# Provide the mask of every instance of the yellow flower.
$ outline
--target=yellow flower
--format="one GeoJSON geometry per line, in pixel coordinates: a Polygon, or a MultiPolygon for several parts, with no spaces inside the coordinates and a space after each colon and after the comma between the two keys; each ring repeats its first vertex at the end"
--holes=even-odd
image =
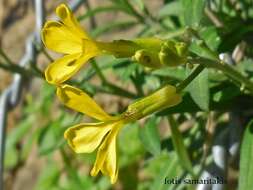
{"type": "Polygon", "coordinates": [[[58,85],[62,83],[70,78],[79,71],[82,66],[90,59],[100,54],[112,54],[117,57],[129,57],[133,55],[135,51],[138,46],[133,42],[126,40],[118,40],[111,42],[99,42],[92,39],[79,24],[66,4],[60,4],[56,9],[56,13],[60,19],[60,21],[47,21],[44,26],[41,32],[41,37],[44,44],[47,48],[52,50],[56,52],[66,54],[63,57],[58,59],[48,66],[45,72],[46,79],[49,83],[58,85]]]}
{"type": "Polygon", "coordinates": [[[44,26],[41,32],[42,40],[46,47],[56,52],[66,54],[63,57],[58,59],[48,66],[45,73],[46,80],[50,83],[55,84],[59,84],[65,81],[75,74],[89,59],[99,54],[100,52],[95,43],[80,26],[70,10],[65,4],[60,4],[56,9],[56,13],[59,17],[61,21],[47,21],[44,26]]]}
{"type": "Polygon", "coordinates": [[[96,176],[100,171],[105,175],[110,175],[111,183],[115,183],[118,175],[116,147],[116,139],[119,132],[123,125],[137,120],[164,108],[173,106],[181,102],[181,96],[176,93],[176,88],[172,86],[168,85],[148,96],[130,105],[125,112],[117,116],[110,116],[91,98],[84,92],[77,88],[64,84],[57,87],[57,95],[64,104],[68,107],[98,120],[100,122],[90,123],[82,123],[69,128],[65,132],[64,136],[67,140],[71,148],[77,153],[90,153],[94,151],[98,148],[96,160],[93,168],[91,171],[91,176],[96,176]]]}

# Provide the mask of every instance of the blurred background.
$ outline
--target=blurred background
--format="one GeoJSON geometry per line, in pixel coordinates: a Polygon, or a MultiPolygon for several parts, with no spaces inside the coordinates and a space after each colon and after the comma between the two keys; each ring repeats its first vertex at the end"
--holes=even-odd
{"type": "MultiPolygon", "coordinates": [[[[94,162],[96,154],[74,154],[63,139],[63,133],[69,126],[84,121],[91,121],[86,116],[73,112],[62,105],[55,96],[55,88],[46,83],[43,77],[43,72],[47,65],[60,56],[44,48],[39,39],[38,30],[44,15],[46,20],[56,20],[55,9],[60,3],[68,3],[75,11],[75,15],[85,30],[97,39],[107,41],[154,36],[166,39],[182,40],[188,18],[194,20],[193,27],[198,26],[199,35],[209,48],[221,55],[221,58],[248,77],[252,78],[253,66],[252,54],[253,12],[252,0],[211,0],[205,1],[193,0],[188,4],[183,0],[91,0],[55,1],[0,0],[0,88],[1,100],[7,100],[7,109],[3,109],[5,104],[1,101],[0,108],[1,143],[4,143],[4,125],[6,130],[3,182],[5,190],[59,190],[79,189],[88,190],[123,190],[212,189],[238,189],[238,180],[245,180],[253,175],[251,167],[252,150],[251,132],[242,150],[244,157],[249,159],[240,164],[240,147],[243,133],[252,114],[252,96],[244,93],[243,86],[234,83],[220,72],[210,69],[201,76],[198,88],[190,87],[186,89],[183,103],[175,108],[169,109],[127,126],[121,132],[118,139],[119,167],[119,181],[112,187],[108,178],[101,175],[95,178],[89,176],[89,172],[94,162]],[[200,179],[215,177],[219,177],[227,182],[216,187],[208,185],[165,184],[166,179],[200,179]],[[18,97],[14,104],[9,103],[15,88],[12,83],[19,84],[18,97]],[[245,173],[239,174],[239,164],[249,166],[245,173]],[[174,114],[175,121],[166,119],[168,114],[174,114]],[[40,21],[36,20],[36,14],[41,16],[40,21]],[[34,49],[31,54],[29,47],[34,49]],[[41,15],[38,10],[44,10],[41,15]]],[[[90,61],[73,80],[74,84],[87,92],[109,113],[115,114],[123,112],[129,103],[159,88],[165,83],[176,84],[186,78],[189,72],[189,67],[167,68],[154,71],[144,68],[130,59],[116,59],[111,56],[101,56],[90,61]]],[[[206,57],[196,42],[190,50],[196,55],[206,57]]],[[[240,185],[240,189],[251,190],[250,181],[247,186],[240,185]]]]}

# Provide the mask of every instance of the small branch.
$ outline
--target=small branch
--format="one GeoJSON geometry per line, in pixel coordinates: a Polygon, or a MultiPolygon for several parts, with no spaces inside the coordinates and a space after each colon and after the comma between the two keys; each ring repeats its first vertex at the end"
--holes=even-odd
{"type": "Polygon", "coordinates": [[[178,93],[179,92],[180,92],[190,84],[199,74],[203,71],[205,67],[202,65],[198,65],[196,69],[184,80],[176,87],[178,93]]]}
{"type": "Polygon", "coordinates": [[[223,27],[224,25],[225,24],[221,21],[219,19],[207,6],[204,10],[204,12],[207,16],[213,23],[216,27],[223,27]]]}
{"type": "Polygon", "coordinates": [[[251,82],[248,78],[244,76],[239,72],[232,67],[232,66],[220,61],[220,62],[203,58],[196,58],[188,61],[193,64],[199,64],[203,66],[216,69],[221,71],[227,75],[233,80],[236,82],[238,82],[241,84],[242,90],[245,88],[246,88],[251,92],[249,93],[253,94],[253,82],[251,82]]]}
{"type": "Polygon", "coordinates": [[[0,54],[8,64],[14,64],[10,59],[5,53],[1,47],[0,50],[0,54]]]}
{"type": "Polygon", "coordinates": [[[24,76],[24,77],[28,77],[35,76],[40,78],[44,78],[43,77],[40,73],[36,72],[35,74],[35,72],[31,72],[31,70],[28,70],[24,68],[19,66],[20,65],[14,64],[9,65],[1,63],[0,64],[0,68],[1,68],[12,73],[18,73],[24,76]]]}
{"type": "Polygon", "coordinates": [[[101,70],[94,59],[93,59],[90,61],[92,66],[98,75],[102,83],[102,84],[106,84],[107,82],[107,81],[101,70]]]}

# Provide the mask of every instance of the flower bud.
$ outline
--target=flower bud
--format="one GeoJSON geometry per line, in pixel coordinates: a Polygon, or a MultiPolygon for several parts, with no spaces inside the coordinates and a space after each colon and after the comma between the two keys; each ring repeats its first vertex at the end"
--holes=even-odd
{"type": "Polygon", "coordinates": [[[174,106],[180,103],[182,99],[180,94],[177,94],[175,86],[167,85],[166,86],[146,97],[137,101],[134,103],[129,105],[127,111],[122,115],[125,117],[125,121],[134,121],[142,118],[154,112],[160,111],[166,108],[174,106]]]}
{"type": "Polygon", "coordinates": [[[163,66],[160,63],[160,61],[157,53],[152,52],[145,49],[141,49],[141,50],[136,51],[133,57],[131,58],[134,60],[143,65],[147,67],[154,68],[159,68],[163,66]]]}
{"type": "Polygon", "coordinates": [[[159,53],[159,57],[161,64],[165,65],[166,66],[177,66],[181,64],[185,64],[187,61],[187,46],[185,43],[181,42],[166,41],[166,42],[162,44],[161,50],[159,53]]]}

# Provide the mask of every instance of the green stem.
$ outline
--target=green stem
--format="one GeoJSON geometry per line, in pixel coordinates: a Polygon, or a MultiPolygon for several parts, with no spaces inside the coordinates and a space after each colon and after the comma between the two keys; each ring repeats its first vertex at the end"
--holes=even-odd
{"type": "Polygon", "coordinates": [[[135,16],[138,21],[139,19],[139,22],[144,23],[145,23],[145,18],[135,10],[133,6],[127,1],[129,0],[123,0],[124,5],[125,5],[130,12],[135,16]]]}
{"type": "Polygon", "coordinates": [[[64,148],[60,148],[59,150],[62,157],[63,161],[65,165],[64,165],[67,172],[69,176],[69,177],[73,178],[75,181],[79,183],[79,185],[82,185],[82,183],[79,176],[78,175],[77,171],[72,167],[72,163],[71,160],[65,151],[64,148]]]}
{"type": "Polygon", "coordinates": [[[44,47],[41,47],[41,51],[47,58],[50,62],[53,62],[54,60],[49,54],[44,47]]]}
{"type": "Polygon", "coordinates": [[[189,60],[190,63],[196,64],[196,63],[201,65],[207,67],[213,68],[221,71],[230,77],[230,78],[236,82],[238,82],[242,85],[241,86],[246,88],[251,92],[249,93],[253,94],[253,82],[251,82],[248,78],[244,76],[239,72],[232,67],[231,65],[221,62],[211,60],[202,58],[197,58],[195,59],[189,60]]]}
{"type": "Polygon", "coordinates": [[[123,97],[136,98],[137,98],[139,97],[135,94],[124,89],[109,82],[105,83],[105,88],[106,90],[107,88],[110,93],[119,95],[123,97]]]}
{"type": "Polygon", "coordinates": [[[205,67],[202,65],[198,65],[196,69],[194,69],[194,71],[184,80],[175,88],[177,88],[177,92],[180,92],[192,82],[204,69],[205,67]]]}
{"type": "Polygon", "coordinates": [[[1,63],[0,64],[0,68],[10,72],[13,73],[18,73],[26,77],[37,76],[35,77],[43,78],[43,74],[42,76],[41,73],[37,72],[39,71],[33,72],[32,70],[28,70],[24,68],[19,66],[20,65],[14,64],[9,65],[1,63]]]}
{"type": "Polygon", "coordinates": [[[170,115],[167,117],[170,125],[172,141],[173,142],[173,146],[175,150],[176,151],[181,165],[184,169],[190,173],[193,178],[195,178],[195,174],[193,168],[192,163],[188,154],[187,149],[184,143],[183,137],[178,128],[179,126],[177,122],[172,115],[170,115]]]}
{"type": "Polygon", "coordinates": [[[96,63],[96,61],[94,60],[92,60],[91,63],[93,67],[98,75],[102,83],[102,86],[106,87],[103,89],[106,89],[112,93],[115,94],[115,93],[120,95],[123,96],[134,98],[138,97],[134,94],[130,92],[107,81],[101,70],[96,63]]]}
{"type": "Polygon", "coordinates": [[[0,54],[8,64],[13,64],[13,63],[10,59],[5,53],[1,47],[0,49],[0,54]]]}
{"type": "Polygon", "coordinates": [[[9,65],[1,63],[0,64],[0,68],[4,69],[5,70],[9,71],[13,73],[18,73],[25,76],[29,76],[31,74],[27,72],[28,71],[23,68],[17,65],[13,64],[9,65]]]}
{"type": "Polygon", "coordinates": [[[101,70],[94,59],[92,60],[91,61],[92,67],[94,68],[100,79],[102,83],[102,84],[107,83],[107,81],[101,70]]]}

